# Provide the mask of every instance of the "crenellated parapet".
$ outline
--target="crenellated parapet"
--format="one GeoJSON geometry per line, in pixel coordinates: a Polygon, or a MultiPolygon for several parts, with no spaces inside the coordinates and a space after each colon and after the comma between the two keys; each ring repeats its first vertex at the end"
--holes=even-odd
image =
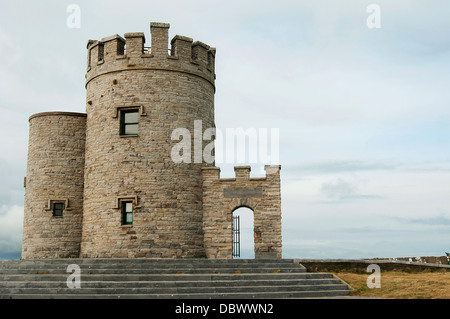
{"type": "Polygon", "coordinates": [[[130,33],[125,33],[123,38],[117,34],[99,40],[89,40],[87,46],[88,51],[86,85],[93,79],[103,74],[131,70],[163,70],[177,72],[187,73],[201,77],[210,82],[214,87],[215,77],[215,59],[216,49],[202,42],[198,41],[194,42],[192,38],[178,35],[174,36],[169,45],[169,23],[161,23],[153,22],[150,24],[151,40],[151,46],[146,47],[146,41],[144,33],[140,32],[130,33]]]}
{"type": "Polygon", "coordinates": [[[234,167],[235,174],[235,178],[220,178],[220,167],[206,167],[202,168],[204,180],[212,181],[231,182],[235,181],[242,182],[248,181],[249,182],[253,181],[256,182],[268,180],[269,181],[275,181],[281,178],[280,177],[281,165],[265,165],[264,168],[266,175],[265,177],[250,177],[251,166],[238,166],[234,167]]]}

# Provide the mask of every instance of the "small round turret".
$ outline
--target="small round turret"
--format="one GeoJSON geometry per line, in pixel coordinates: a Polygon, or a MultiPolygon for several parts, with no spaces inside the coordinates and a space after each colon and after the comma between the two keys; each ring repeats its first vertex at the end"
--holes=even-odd
{"type": "Polygon", "coordinates": [[[82,225],[84,158],[86,119],[86,114],[80,113],[58,112],[37,113],[30,117],[29,142],[25,199],[24,221],[22,251],[22,259],[55,258],[79,258],[82,225]]]}

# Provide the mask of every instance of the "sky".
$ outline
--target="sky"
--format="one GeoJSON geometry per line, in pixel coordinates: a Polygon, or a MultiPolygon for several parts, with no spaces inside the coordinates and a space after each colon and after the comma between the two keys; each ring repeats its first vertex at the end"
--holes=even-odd
{"type": "MultiPolygon", "coordinates": [[[[219,129],[236,128],[278,130],[277,147],[281,169],[283,258],[349,258],[441,256],[450,251],[450,109],[450,37],[449,1],[443,0],[388,0],[244,1],[191,0],[187,1],[106,1],[18,0],[0,2],[0,109],[3,121],[0,130],[0,259],[20,259],[24,198],[23,179],[26,173],[29,116],[35,113],[49,111],[85,112],[85,96],[86,44],[89,39],[99,40],[109,35],[143,31],[150,40],[149,22],[170,22],[169,37],[184,35],[217,48],[215,109],[216,124],[219,129]],[[79,10],[79,20],[74,20],[73,3],[79,10]]],[[[233,177],[233,166],[250,163],[220,163],[222,177],[233,177]]],[[[251,176],[264,176],[262,167],[268,163],[259,160],[252,165],[251,176]]]]}

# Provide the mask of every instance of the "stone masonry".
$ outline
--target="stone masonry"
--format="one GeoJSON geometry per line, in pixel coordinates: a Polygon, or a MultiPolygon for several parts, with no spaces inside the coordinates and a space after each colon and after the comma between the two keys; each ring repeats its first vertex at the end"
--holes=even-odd
{"type": "Polygon", "coordinates": [[[253,211],[254,221],[255,258],[281,258],[281,205],[280,182],[280,166],[265,166],[266,178],[250,178],[250,166],[245,166],[235,167],[235,178],[220,178],[220,169],[216,167],[203,167],[203,174],[203,225],[206,254],[208,258],[232,258],[232,252],[232,212],[240,207],[247,207],[253,211]]]}
{"type": "MultiPolygon", "coordinates": [[[[145,33],[127,33],[122,37],[118,35],[110,36],[98,41],[88,40],[88,52],[86,82],[86,113],[53,112],[39,113],[30,117],[30,131],[25,199],[24,229],[22,259],[79,257],[87,258],[232,258],[231,214],[236,208],[244,206],[253,209],[255,221],[255,258],[281,258],[281,207],[279,166],[266,166],[266,178],[249,178],[249,167],[236,167],[236,179],[219,179],[219,169],[211,163],[193,161],[177,163],[171,159],[171,150],[180,141],[171,139],[174,129],[184,128],[194,132],[194,121],[202,120],[203,129],[214,128],[215,60],[216,50],[208,45],[184,36],[175,35],[168,46],[169,23],[150,23],[151,47],[145,47],[145,33]],[[135,111],[135,134],[123,134],[124,115],[135,111]],[[132,223],[124,223],[124,209],[129,204],[132,209],[132,223]],[[62,216],[55,216],[56,204],[63,207],[62,216]]],[[[203,148],[211,141],[203,141],[203,148]]]]}
{"type": "Polygon", "coordinates": [[[59,258],[78,257],[81,238],[83,205],[84,159],[86,127],[86,114],[62,112],[37,113],[30,117],[27,175],[25,182],[26,186],[24,224],[22,248],[22,258],[59,258]],[[53,217],[51,206],[55,203],[65,203],[65,211],[63,217],[53,217]]]}

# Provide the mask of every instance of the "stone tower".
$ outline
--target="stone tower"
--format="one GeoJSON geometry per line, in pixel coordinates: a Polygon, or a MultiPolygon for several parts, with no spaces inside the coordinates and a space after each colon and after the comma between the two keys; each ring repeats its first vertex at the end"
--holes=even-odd
{"type": "Polygon", "coordinates": [[[255,221],[255,258],[281,258],[281,210],[279,165],[266,167],[267,178],[249,178],[250,167],[236,167],[236,179],[220,179],[220,169],[199,156],[211,140],[196,139],[195,132],[214,128],[215,60],[216,49],[187,37],[177,35],[169,42],[169,23],[150,23],[151,46],[146,47],[145,33],[129,33],[107,37],[97,41],[89,40],[87,46],[86,99],[86,114],[63,112],[38,113],[30,117],[30,135],[25,198],[25,210],[22,258],[64,258],[71,257],[94,258],[232,258],[232,212],[243,205],[253,210],[255,221]],[[190,161],[175,162],[171,155],[181,137],[173,134],[179,128],[192,133],[190,161]]]}
{"type": "Polygon", "coordinates": [[[169,24],[151,22],[151,48],[146,49],[144,33],[126,33],[123,38],[117,35],[88,43],[88,66],[86,78],[87,110],[86,152],[83,227],[81,257],[204,257],[202,226],[202,163],[175,164],[169,155],[176,141],[171,142],[171,134],[177,128],[186,128],[193,132],[195,120],[202,120],[204,127],[214,127],[214,60],[215,50],[203,43],[181,36],[174,37],[168,51],[168,36],[169,24]],[[131,200],[133,207],[133,227],[126,225],[120,212],[124,203],[131,200]],[[135,126],[129,125],[129,132],[123,131],[124,119],[128,114],[135,126]]]}
{"type": "Polygon", "coordinates": [[[49,112],[35,114],[29,118],[29,140],[26,185],[22,250],[22,258],[66,258],[79,256],[82,226],[84,169],[84,161],[86,122],[86,114],[62,112],[49,112]],[[64,204],[64,216],[60,215],[58,210],[54,212],[53,207],[57,207],[64,204]]]}

